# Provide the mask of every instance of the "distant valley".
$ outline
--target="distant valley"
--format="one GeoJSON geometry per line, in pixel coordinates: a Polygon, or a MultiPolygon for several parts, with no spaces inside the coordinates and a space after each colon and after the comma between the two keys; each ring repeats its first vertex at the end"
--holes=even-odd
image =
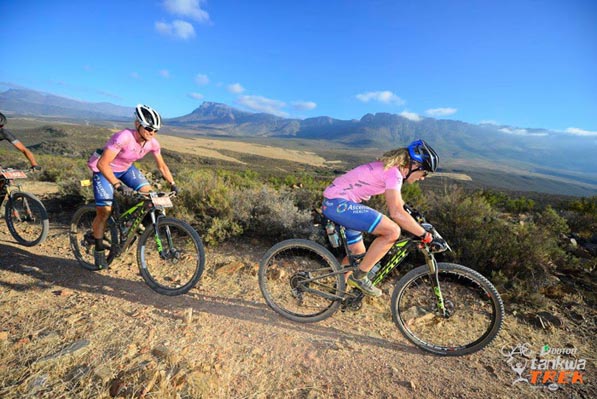
{"type": "MultiPolygon", "coordinates": [[[[440,152],[442,171],[450,173],[464,173],[483,185],[491,182],[495,187],[518,191],[542,191],[556,194],[589,196],[597,194],[597,163],[594,155],[597,149],[597,138],[577,136],[541,129],[523,128],[485,124],[477,125],[459,121],[429,118],[413,121],[399,115],[386,113],[368,114],[359,119],[340,120],[325,116],[305,119],[290,119],[268,114],[247,112],[220,103],[206,102],[187,115],[165,120],[164,134],[192,138],[218,138],[311,152],[332,162],[334,158],[320,154],[340,151],[355,160],[368,159],[380,155],[383,151],[401,146],[416,138],[424,138],[440,152]]],[[[33,117],[57,122],[86,123],[101,126],[123,127],[130,125],[132,108],[105,103],[88,103],[28,90],[11,89],[0,94],[0,110],[10,117],[33,117]]]]}

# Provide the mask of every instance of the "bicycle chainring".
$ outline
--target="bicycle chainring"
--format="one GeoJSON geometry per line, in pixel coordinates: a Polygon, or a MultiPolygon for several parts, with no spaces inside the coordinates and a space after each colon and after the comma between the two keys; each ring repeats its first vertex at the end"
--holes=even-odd
{"type": "Polygon", "coordinates": [[[358,290],[354,289],[353,288],[352,292],[357,294],[355,295],[350,295],[344,298],[342,302],[341,309],[343,311],[349,310],[354,312],[359,311],[362,307],[362,301],[364,297],[364,294],[358,290]]]}

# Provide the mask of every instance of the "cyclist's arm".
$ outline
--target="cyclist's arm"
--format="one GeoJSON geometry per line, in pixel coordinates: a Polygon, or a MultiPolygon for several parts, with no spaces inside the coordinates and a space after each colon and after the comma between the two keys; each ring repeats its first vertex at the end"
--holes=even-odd
{"type": "Polygon", "coordinates": [[[38,164],[32,152],[23,145],[19,140],[16,140],[11,143],[16,147],[14,148],[16,148],[24,154],[30,163],[31,167],[38,166],[38,164]]]}
{"type": "Polygon", "coordinates": [[[172,185],[176,184],[175,183],[172,175],[170,171],[161,154],[162,153],[153,153],[156,163],[157,166],[165,180],[172,185]]]}
{"type": "Polygon", "coordinates": [[[0,127],[0,140],[4,139],[8,140],[11,144],[26,156],[30,163],[32,167],[39,166],[32,152],[24,146],[12,133],[7,130],[0,127]]]}
{"type": "Polygon", "coordinates": [[[422,236],[427,231],[409,214],[408,214],[404,208],[404,201],[399,190],[395,190],[386,190],[385,193],[386,200],[390,216],[402,229],[407,231],[418,237],[422,236]]]}
{"type": "Polygon", "coordinates": [[[110,149],[104,149],[104,150],[98,161],[97,166],[98,169],[104,176],[112,185],[119,183],[118,179],[115,175],[110,164],[114,160],[118,154],[118,152],[110,149]]]}

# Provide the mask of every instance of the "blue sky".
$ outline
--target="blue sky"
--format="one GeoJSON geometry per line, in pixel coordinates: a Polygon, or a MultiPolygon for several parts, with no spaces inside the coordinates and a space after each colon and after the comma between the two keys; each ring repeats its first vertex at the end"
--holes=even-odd
{"type": "Polygon", "coordinates": [[[386,112],[401,114],[414,120],[428,116],[477,123],[487,122],[520,127],[545,128],[574,134],[597,135],[597,0],[496,1],[428,0],[295,1],[159,0],[115,1],[20,0],[0,2],[2,61],[0,65],[0,90],[22,87],[92,102],[108,102],[129,107],[141,102],[153,106],[167,118],[188,114],[204,101],[221,102],[248,111],[303,118],[325,115],[340,119],[358,119],[367,113],[386,112]]]}

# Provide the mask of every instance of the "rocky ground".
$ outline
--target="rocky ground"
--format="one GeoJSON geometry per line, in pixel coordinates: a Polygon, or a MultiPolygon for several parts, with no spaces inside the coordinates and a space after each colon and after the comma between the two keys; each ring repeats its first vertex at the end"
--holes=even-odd
{"type": "MultiPolygon", "coordinates": [[[[64,209],[58,214],[53,214],[50,235],[42,245],[30,248],[19,246],[8,233],[4,219],[0,224],[0,398],[42,397],[53,398],[346,398],[597,398],[595,379],[595,309],[574,309],[575,318],[569,318],[561,304],[551,304],[542,314],[530,313],[507,304],[506,324],[499,337],[485,350],[465,357],[447,358],[428,354],[418,349],[403,337],[392,322],[389,306],[392,282],[384,286],[384,295],[378,299],[367,299],[360,312],[341,312],[318,324],[299,324],[283,319],[267,307],[260,294],[256,273],[259,260],[268,247],[256,241],[238,241],[207,249],[207,266],[200,284],[186,295],[173,298],[159,295],[146,286],[139,274],[133,253],[122,257],[108,270],[93,273],[80,268],[69,250],[67,223],[72,211],[64,209]],[[568,352],[560,356],[561,363],[544,364],[546,370],[566,371],[559,386],[529,383],[532,362],[545,344],[553,348],[568,348],[568,352]],[[576,367],[581,379],[572,382],[573,371],[567,371],[566,365],[576,367]]],[[[543,357],[555,361],[556,355],[543,357]]]]}

